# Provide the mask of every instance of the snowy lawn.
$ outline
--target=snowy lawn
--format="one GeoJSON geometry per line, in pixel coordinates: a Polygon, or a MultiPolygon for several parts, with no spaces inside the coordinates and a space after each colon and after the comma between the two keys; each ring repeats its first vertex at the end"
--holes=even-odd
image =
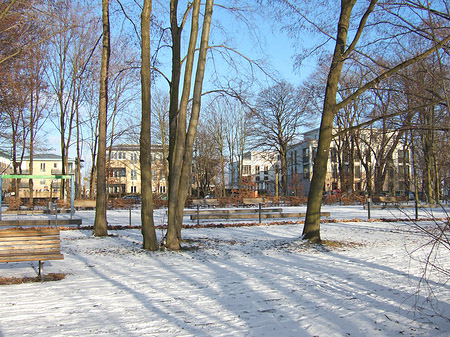
{"type": "MultiPolygon", "coordinates": [[[[424,267],[420,261],[430,249],[419,248],[429,240],[410,224],[360,221],[322,224],[322,238],[331,241],[330,245],[310,245],[298,240],[302,230],[302,224],[227,228],[195,228],[183,230],[185,250],[178,252],[147,252],[142,250],[140,230],[134,229],[111,231],[108,238],[93,238],[89,230],[61,231],[63,260],[45,262],[44,273],[67,273],[66,278],[60,281],[0,286],[0,336],[296,336],[449,336],[450,322],[446,317],[450,317],[450,283],[442,275],[432,274],[427,284],[434,292],[434,297],[428,299],[428,289],[419,287],[424,267]]],[[[36,276],[37,263],[0,263],[0,277],[36,276]]],[[[323,207],[336,219],[367,219],[367,211],[360,206],[340,207],[323,207]]],[[[109,224],[128,223],[129,212],[110,211],[108,215],[109,224]]],[[[372,218],[406,217],[400,213],[388,210],[372,210],[372,218]]],[[[444,250],[438,258],[441,264],[450,270],[450,251],[444,250]]],[[[77,212],[85,225],[93,223],[93,211],[77,212]]],[[[139,223],[139,211],[132,211],[132,224],[139,223]]],[[[160,211],[155,214],[156,223],[164,220],[164,212],[160,211]]],[[[446,215],[434,210],[437,217],[446,215]]]]}

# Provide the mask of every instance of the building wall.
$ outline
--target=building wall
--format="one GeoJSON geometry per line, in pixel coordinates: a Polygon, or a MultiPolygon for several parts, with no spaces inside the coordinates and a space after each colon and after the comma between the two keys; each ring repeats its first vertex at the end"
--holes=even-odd
{"type": "MultiPolygon", "coordinates": [[[[242,161],[242,176],[247,177],[251,176],[253,181],[256,185],[256,189],[261,193],[266,192],[271,194],[275,193],[276,176],[277,168],[277,158],[276,154],[270,152],[254,151],[246,152],[242,161]]],[[[238,176],[239,172],[238,167],[238,161],[231,164],[229,176],[230,174],[228,189],[238,189],[238,176]],[[235,182],[233,186],[231,186],[231,181],[235,182]],[[232,175],[234,176],[232,180],[232,175]]]]}
{"type": "MultiPolygon", "coordinates": [[[[319,128],[303,134],[304,141],[291,145],[288,150],[288,169],[290,189],[297,194],[306,196],[309,192],[313,169],[315,152],[317,148],[318,142],[319,128]]],[[[401,194],[409,187],[405,184],[403,171],[410,177],[411,173],[408,150],[404,161],[403,143],[394,148],[392,165],[383,186],[384,193],[391,193],[390,188],[394,190],[396,194],[401,194]]],[[[330,145],[330,152],[327,167],[327,173],[325,181],[324,192],[329,192],[338,189],[342,189],[340,176],[347,172],[351,175],[351,170],[350,163],[344,159],[338,150],[339,148],[338,138],[335,138],[330,145]],[[339,167],[338,155],[341,155],[341,167],[339,167]]],[[[364,167],[355,153],[353,161],[354,170],[353,180],[354,184],[350,187],[350,191],[358,192],[366,190],[367,176],[364,167]]],[[[372,152],[369,152],[371,157],[371,165],[374,169],[376,159],[372,152]]],[[[363,154],[367,150],[367,146],[363,144],[358,144],[363,154]]],[[[373,175],[372,176],[372,186],[374,186],[373,175]]]]}
{"type": "MultiPolygon", "coordinates": [[[[142,189],[141,184],[141,173],[139,157],[140,149],[138,144],[122,144],[111,147],[111,155],[108,164],[108,189],[109,193],[116,196],[120,196],[128,194],[141,194],[142,189]]],[[[167,184],[164,173],[163,156],[161,146],[156,145],[152,145],[152,191],[155,193],[167,193],[167,184]]]]}
{"type": "MultiPolygon", "coordinates": [[[[62,173],[62,162],[61,157],[54,155],[36,155],[33,159],[33,175],[49,176],[50,175],[57,175],[62,173]]],[[[60,190],[62,181],[59,179],[33,179],[33,198],[40,199],[46,199],[50,198],[54,199],[59,198],[60,190]]],[[[30,198],[29,180],[27,179],[21,181],[19,185],[19,194],[20,198],[30,198]]],[[[22,162],[21,166],[22,174],[30,174],[29,165],[29,158],[25,158],[22,162]]],[[[69,159],[68,166],[68,172],[65,174],[75,174],[75,159],[69,159]]]]}

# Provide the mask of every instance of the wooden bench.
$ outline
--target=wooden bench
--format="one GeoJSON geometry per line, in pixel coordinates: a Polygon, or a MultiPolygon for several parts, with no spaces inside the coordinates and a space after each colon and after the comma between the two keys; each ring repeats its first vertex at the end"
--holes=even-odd
{"type": "Polygon", "coordinates": [[[21,228],[19,229],[6,229],[0,230],[0,262],[12,262],[35,261],[39,261],[39,275],[42,282],[43,278],[43,261],[48,260],[61,260],[65,258],[60,251],[60,233],[59,229],[53,228],[41,228],[37,229],[29,228],[21,228]]]}
{"type": "MultiPolygon", "coordinates": [[[[261,209],[238,209],[216,210],[202,210],[190,212],[188,214],[191,220],[215,220],[219,219],[226,220],[235,220],[272,219],[279,218],[277,219],[288,218],[301,218],[306,217],[306,213],[300,212],[285,212],[280,208],[263,208],[261,209]]],[[[321,216],[326,217],[330,217],[330,212],[321,212],[321,216]]]]}
{"type": "Polygon", "coordinates": [[[195,199],[191,201],[193,205],[196,206],[212,207],[219,206],[219,203],[217,199],[195,199]]]}
{"type": "Polygon", "coordinates": [[[49,227],[54,226],[52,227],[58,226],[56,227],[62,226],[60,227],[67,226],[77,226],[79,229],[82,223],[82,219],[38,219],[34,220],[26,219],[28,220],[22,219],[18,220],[0,220],[0,227],[49,227]]]}
{"type": "Polygon", "coordinates": [[[246,206],[251,205],[255,205],[264,204],[266,203],[264,198],[243,198],[242,202],[244,203],[242,204],[246,206]]]}
{"type": "Polygon", "coordinates": [[[390,196],[385,197],[381,196],[379,198],[380,203],[383,203],[385,207],[389,205],[389,204],[393,204],[398,205],[398,199],[396,197],[390,196]]]}
{"type": "Polygon", "coordinates": [[[77,209],[95,209],[96,207],[96,200],[80,199],[76,199],[78,200],[74,200],[74,207],[77,209]]]}

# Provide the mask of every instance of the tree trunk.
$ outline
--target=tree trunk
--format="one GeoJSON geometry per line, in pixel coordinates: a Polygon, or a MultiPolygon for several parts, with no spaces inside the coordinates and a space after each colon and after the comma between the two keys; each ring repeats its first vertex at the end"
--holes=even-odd
{"type": "Polygon", "coordinates": [[[103,41],[101,64],[100,85],[99,108],[99,135],[97,161],[97,187],[96,210],[94,226],[94,235],[99,236],[107,236],[106,202],[106,139],[107,117],[108,85],[108,73],[110,54],[110,37],[109,14],[109,0],[102,0],[103,41]]]}
{"type": "Polygon", "coordinates": [[[316,157],[314,161],[313,176],[308,197],[307,212],[302,237],[312,242],[320,242],[320,215],[323,189],[327,171],[328,158],[332,136],[333,124],[336,111],[336,96],[340,77],[344,61],[344,54],[351,14],[356,0],[341,0],[341,11],[335,48],[327,82],[321,124],[319,134],[319,139],[316,157]]]}
{"type": "Polygon", "coordinates": [[[153,212],[152,180],[151,165],[151,74],[150,51],[150,24],[152,5],[152,0],[144,0],[141,16],[141,39],[142,43],[141,50],[141,87],[142,113],[140,143],[140,159],[141,175],[142,197],[141,217],[143,241],[143,248],[147,250],[155,251],[159,249],[154,225],[153,212]]]}
{"type": "MultiPolygon", "coordinates": [[[[186,63],[182,96],[176,120],[176,129],[173,129],[174,122],[171,115],[171,129],[169,151],[169,206],[167,240],[166,244],[167,248],[174,250],[180,250],[181,233],[181,229],[184,207],[190,183],[193,149],[193,144],[195,137],[198,123],[201,101],[201,94],[206,60],[213,3],[213,0],[206,1],[204,20],[194,88],[192,109],[190,121],[188,129],[186,134],[186,120],[194,58],[198,31],[200,2],[199,0],[195,0],[192,5],[193,7],[191,32],[186,63]]],[[[177,5],[176,1],[170,5],[177,5]]],[[[170,94],[173,95],[173,87],[170,94]]]]}

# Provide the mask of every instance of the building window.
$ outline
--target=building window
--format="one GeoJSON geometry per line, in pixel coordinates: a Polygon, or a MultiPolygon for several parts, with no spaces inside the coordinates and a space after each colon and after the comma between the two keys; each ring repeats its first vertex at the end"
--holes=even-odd
{"type": "Polygon", "coordinates": [[[131,170],[131,180],[137,180],[137,170],[131,170]]]}
{"type": "Polygon", "coordinates": [[[303,177],[304,179],[308,179],[310,178],[309,173],[309,164],[304,164],[303,167],[303,177]]]}
{"type": "Polygon", "coordinates": [[[119,152],[118,155],[118,159],[126,159],[126,153],[124,152],[119,152]]]}
{"type": "Polygon", "coordinates": [[[243,165],[243,173],[241,174],[246,175],[250,175],[251,173],[251,165],[243,165]]]}
{"type": "Polygon", "coordinates": [[[160,193],[166,193],[166,186],[160,186],[159,191],[160,189],[160,193]]]}
{"type": "Polygon", "coordinates": [[[55,168],[53,169],[57,169],[58,165],[57,163],[54,163],[53,167],[55,168]]]}
{"type": "Polygon", "coordinates": [[[303,163],[304,163],[308,162],[309,164],[309,148],[304,148],[303,151],[303,163]]]}
{"type": "Polygon", "coordinates": [[[137,193],[137,186],[131,186],[131,193],[137,193]]]}
{"type": "Polygon", "coordinates": [[[114,177],[117,178],[122,177],[126,177],[126,169],[124,168],[112,168],[109,172],[110,177],[114,177]]]}
{"type": "Polygon", "coordinates": [[[45,172],[45,163],[40,163],[40,172],[45,172]]]}
{"type": "Polygon", "coordinates": [[[46,184],[46,180],[45,179],[41,179],[40,181],[40,185],[45,185],[46,184]]]}

